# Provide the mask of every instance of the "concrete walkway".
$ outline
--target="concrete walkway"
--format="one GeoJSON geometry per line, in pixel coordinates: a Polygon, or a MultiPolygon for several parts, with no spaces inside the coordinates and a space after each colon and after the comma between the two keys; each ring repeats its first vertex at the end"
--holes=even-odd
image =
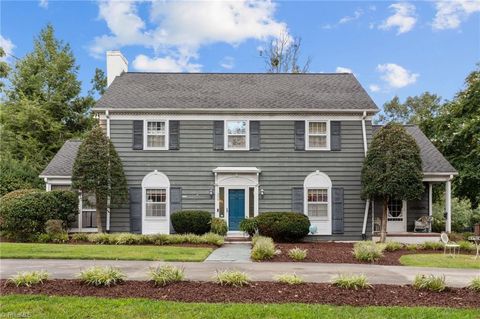
{"type": "Polygon", "coordinates": [[[117,261],[95,260],[66,260],[2,259],[0,262],[0,278],[5,279],[21,271],[46,270],[50,273],[52,278],[65,279],[75,278],[81,270],[94,265],[102,266],[111,265],[119,268],[127,275],[128,279],[137,280],[146,280],[148,268],[164,264],[170,264],[184,268],[188,280],[207,281],[211,280],[216,270],[234,269],[246,272],[252,280],[263,281],[270,281],[275,275],[285,273],[295,273],[302,276],[308,282],[330,282],[333,277],[341,273],[354,274],[365,274],[372,284],[410,284],[416,274],[424,274],[445,275],[448,287],[463,287],[469,284],[472,278],[480,275],[480,269],[456,269],[396,266],[365,265],[355,264],[339,264],[264,262],[266,263],[248,262],[242,262],[228,263],[220,261],[214,261],[199,263],[192,262],[188,263],[176,262],[170,263],[150,261],[117,261]]]}
{"type": "Polygon", "coordinates": [[[247,263],[251,262],[250,257],[251,247],[251,243],[227,243],[216,249],[206,258],[205,262],[243,262],[247,263]]]}

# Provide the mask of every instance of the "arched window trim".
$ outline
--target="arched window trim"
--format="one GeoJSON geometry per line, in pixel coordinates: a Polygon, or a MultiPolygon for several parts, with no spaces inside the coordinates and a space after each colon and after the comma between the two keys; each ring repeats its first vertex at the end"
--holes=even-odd
{"type": "Polygon", "coordinates": [[[167,176],[163,173],[156,170],[144,176],[142,183],[142,213],[143,221],[148,220],[169,220],[170,210],[170,182],[167,176]],[[158,194],[162,194],[159,197],[164,194],[165,198],[165,202],[159,202],[159,204],[165,204],[165,216],[147,216],[147,192],[152,192],[158,190],[158,194]]]}
{"type": "Polygon", "coordinates": [[[332,199],[332,184],[331,180],[328,175],[324,173],[317,170],[317,171],[311,173],[305,178],[304,183],[304,214],[308,216],[310,220],[327,221],[331,221],[332,199]],[[317,202],[317,204],[309,201],[309,191],[316,191],[318,193],[314,195],[318,198],[321,194],[321,190],[326,190],[327,194],[327,216],[324,217],[320,216],[317,217],[313,216],[309,216],[309,206],[317,205],[321,205],[323,202],[317,202]]]}

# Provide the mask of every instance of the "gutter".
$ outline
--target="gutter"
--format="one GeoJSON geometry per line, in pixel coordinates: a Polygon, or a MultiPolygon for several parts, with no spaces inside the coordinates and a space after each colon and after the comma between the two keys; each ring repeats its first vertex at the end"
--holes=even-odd
{"type": "MultiPolygon", "coordinates": [[[[365,158],[367,155],[367,150],[368,152],[367,146],[366,127],[365,120],[367,116],[367,112],[365,111],[363,112],[362,123],[362,133],[363,137],[364,153],[365,158]]],[[[367,199],[366,202],[364,216],[362,231],[362,239],[366,241],[366,229],[368,217],[368,213],[370,206],[370,199],[367,199]]]]}
{"type": "MultiPolygon", "coordinates": [[[[108,233],[110,230],[110,213],[111,199],[109,195],[107,198],[106,217],[106,232],[108,233]]],[[[110,120],[109,109],[105,110],[106,122],[106,134],[109,140],[110,140],[110,120]]],[[[111,187],[110,177],[109,175],[108,186],[108,187],[110,191],[111,187]]],[[[110,170],[110,166],[109,164],[109,168],[110,170]]]]}

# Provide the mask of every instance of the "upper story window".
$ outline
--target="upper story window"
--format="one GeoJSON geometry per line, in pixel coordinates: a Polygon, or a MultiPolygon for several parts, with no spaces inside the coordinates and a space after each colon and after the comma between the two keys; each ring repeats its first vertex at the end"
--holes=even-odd
{"type": "Polygon", "coordinates": [[[329,131],[329,121],[307,121],[306,138],[306,142],[307,150],[329,150],[329,137],[328,139],[329,131]]]}
{"type": "Polygon", "coordinates": [[[155,149],[162,150],[167,149],[167,143],[168,121],[145,121],[145,126],[144,133],[145,131],[144,141],[145,149],[155,149]]]}
{"type": "Polygon", "coordinates": [[[226,130],[225,139],[225,150],[247,150],[249,146],[249,138],[248,140],[249,132],[248,121],[244,120],[227,120],[225,126],[226,130]]]}

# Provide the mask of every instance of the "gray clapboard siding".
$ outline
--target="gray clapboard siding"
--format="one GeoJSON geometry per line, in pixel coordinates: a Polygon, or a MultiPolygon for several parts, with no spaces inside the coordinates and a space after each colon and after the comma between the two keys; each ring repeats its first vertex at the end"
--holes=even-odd
{"type": "MultiPolygon", "coordinates": [[[[214,200],[209,197],[209,190],[214,187],[214,175],[211,170],[219,166],[253,166],[262,170],[259,179],[260,186],[265,192],[264,198],[259,199],[259,213],[270,211],[290,211],[292,206],[292,187],[302,187],[305,177],[316,170],[322,171],[330,176],[334,187],[342,187],[344,191],[344,234],[342,238],[360,239],[365,202],[360,199],[360,174],[364,156],[361,121],[342,121],[341,126],[342,135],[340,151],[294,151],[294,121],[261,121],[261,147],[259,151],[214,151],[213,142],[213,121],[180,121],[180,149],[175,151],[132,150],[133,120],[111,120],[111,138],[122,160],[129,187],[140,186],[143,176],[156,169],[166,174],[170,180],[171,187],[182,187],[182,209],[201,209],[214,212],[214,200]]],[[[111,227],[113,231],[129,231],[129,216],[128,207],[112,210],[111,227]]],[[[371,123],[367,123],[367,137],[371,132],[371,123]]],[[[321,239],[330,239],[335,237],[322,236],[321,239]]]]}

